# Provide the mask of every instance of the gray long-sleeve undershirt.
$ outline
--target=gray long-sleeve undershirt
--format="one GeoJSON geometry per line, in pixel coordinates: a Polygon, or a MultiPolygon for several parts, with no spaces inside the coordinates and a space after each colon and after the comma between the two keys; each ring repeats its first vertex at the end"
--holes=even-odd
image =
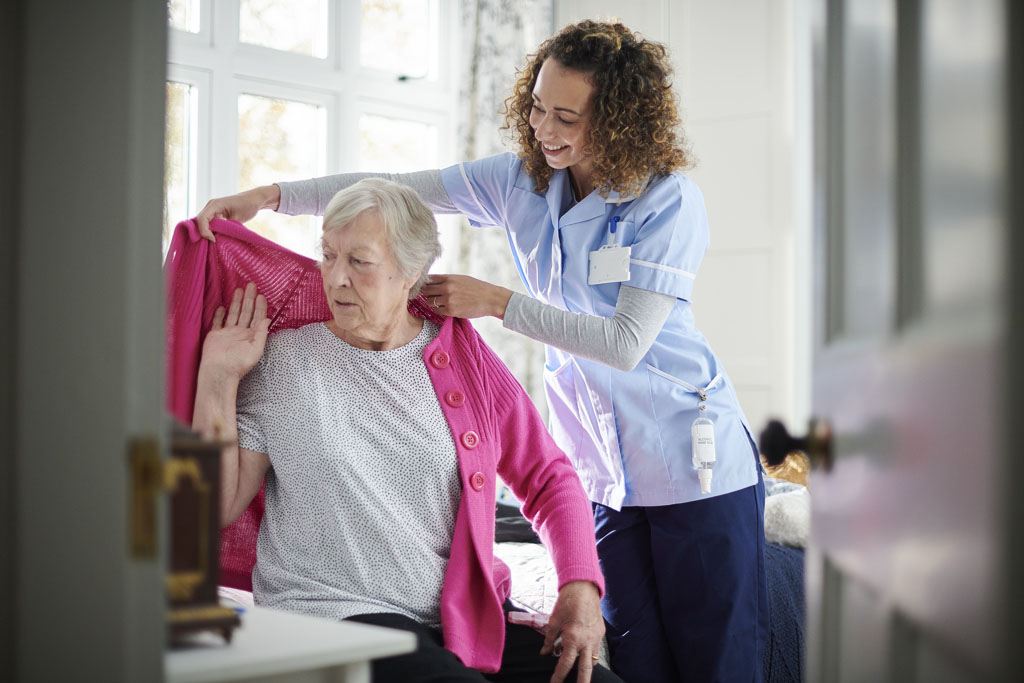
{"type": "MultiPolygon", "coordinates": [[[[515,292],[508,303],[503,322],[504,327],[572,354],[625,371],[633,369],[650,348],[672,310],[676,300],[672,296],[624,285],[620,288],[613,317],[607,317],[569,312],[515,292]]],[[[439,169],[411,173],[346,173],[303,181],[278,183],[282,194],[277,212],[292,215],[323,215],[329,201],[338,191],[367,177],[383,178],[412,187],[435,213],[446,214],[459,213],[444,188],[439,169]]]]}
{"type": "Polygon", "coordinates": [[[301,181],[275,183],[280,187],[281,193],[280,202],[277,211],[288,215],[323,215],[329,202],[337,192],[365,178],[383,178],[409,187],[415,190],[435,214],[456,214],[460,212],[452,203],[444,187],[439,170],[433,169],[410,173],[344,173],[301,181]]]}
{"type": "Polygon", "coordinates": [[[504,327],[578,356],[604,364],[623,371],[630,371],[637,365],[650,348],[673,308],[676,298],[668,295],[623,285],[619,291],[613,316],[609,318],[600,316],[568,312],[519,293],[514,293],[509,302],[503,322],[504,327]]]}

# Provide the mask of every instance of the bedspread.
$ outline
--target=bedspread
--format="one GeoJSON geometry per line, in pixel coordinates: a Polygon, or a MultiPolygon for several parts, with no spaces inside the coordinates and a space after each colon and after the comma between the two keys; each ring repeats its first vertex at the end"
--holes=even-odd
{"type": "MultiPolygon", "coordinates": [[[[804,648],[804,550],[808,539],[810,519],[810,499],[808,490],[805,486],[765,476],[766,499],[765,503],[766,567],[770,615],[769,639],[765,646],[763,665],[763,682],[768,683],[799,683],[802,679],[802,667],[804,648]]],[[[513,506],[499,504],[496,519],[496,540],[503,541],[495,544],[495,556],[504,561],[511,571],[511,599],[515,604],[532,611],[550,614],[557,598],[557,577],[547,552],[530,531],[528,523],[513,506]]],[[[603,646],[603,661],[608,662],[603,646]]]]}

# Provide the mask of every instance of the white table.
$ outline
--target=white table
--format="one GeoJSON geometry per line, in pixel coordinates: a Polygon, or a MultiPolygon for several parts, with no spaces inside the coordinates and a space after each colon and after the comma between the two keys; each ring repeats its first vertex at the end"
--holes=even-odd
{"type": "Polygon", "coordinates": [[[257,607],[247,607],[241,616],[242,626],[236,629],[230,645],[213,632],[193,635],[184,646],[165,652],[165,676],[167,683],[211,683],[221,681],[244,681],[252,683],[370,683],[370,660],[413,651],[416,638],[411,633],[356,623],[334,621],[257,607]]]}

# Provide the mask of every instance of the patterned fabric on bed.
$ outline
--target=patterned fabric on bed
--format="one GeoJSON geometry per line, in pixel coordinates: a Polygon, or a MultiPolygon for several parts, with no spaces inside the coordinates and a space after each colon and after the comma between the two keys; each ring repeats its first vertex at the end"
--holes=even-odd
{"type": "Polygon", "coordinates": [[[802,679],[802,666],[804,646],[804,550],[768,543],[765,548],[770,616],[769,640],[766,644],[763,665],[763,682],[768,683],[799,683],[802,679]]]}

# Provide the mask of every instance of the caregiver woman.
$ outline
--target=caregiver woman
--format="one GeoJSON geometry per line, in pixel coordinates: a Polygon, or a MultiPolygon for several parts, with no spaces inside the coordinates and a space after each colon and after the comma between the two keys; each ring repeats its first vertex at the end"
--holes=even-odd
{"type": "MultiPolygon", "coordinates": [[[[444,314],[460,317],[496,316],[506,327],[546,343],[546,388],[552,435],[571,459],[593,506],[599,556],[607,584],[603,607],[613,669],[627,681],[758,681],[768,624],[763,531],[763,491],[755,446],[728,375],[695,324],[691,306],[694,278],[710,239],[702,193],[680,170],[687,165],[665,47],[640,38],[621,25],[585,21],[565,28],[530,56],[507,104],[507,121],[520,150],[436,170],[384,176],[414,187],[436,212],[462,212],[475,226],[504,226],[528,296],[465,276],[435,276],[422,292],[444,314]],[[703,492],[693,455],[691,429],[698,418],[708,418],[700,437],[713,436],[713,447],[701,446],[705,458],[715,455],[709,492],[703,492]]],[[[209,202],[198,217],[202,229],[214,215],[246,221],[264,207],[290,214],[321,214],[335,191],[371,174],[347,174],[268,186],[209,202]]]]}

